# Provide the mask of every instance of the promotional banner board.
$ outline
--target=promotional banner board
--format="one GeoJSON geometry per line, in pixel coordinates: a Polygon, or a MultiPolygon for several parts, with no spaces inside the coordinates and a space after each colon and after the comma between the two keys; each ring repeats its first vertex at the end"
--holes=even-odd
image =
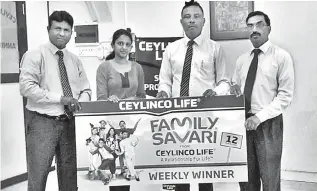
{"type": "MultiPolygon", "coordinates": [[[[82,181],[91,181],[91,184],[110,185],[155,184],[198,183],[223,182],[240,182],[247,181],[247,165],[246,144],[244,123],[245,119],[244,108],[244,96],[215,96],[211,98],[195,97],[160,99],[124,100],[115,103],[108,101],[82,102],[82,110],[76,114],[76,135],[77,153],[78,181],[79,187],[82,181]],[[125,172],[120,175],[122,168],[125,172]],[[103,124],[103,129],[98,123],[103,124]]],[[[167,185],[165,189],[174,189],[167,185]]]]}

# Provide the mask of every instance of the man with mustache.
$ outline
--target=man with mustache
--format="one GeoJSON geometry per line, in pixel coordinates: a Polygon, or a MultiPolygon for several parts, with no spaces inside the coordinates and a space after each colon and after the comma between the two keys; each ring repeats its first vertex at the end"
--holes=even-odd
{"type": "MultiPolygon", "coordinates": [[[[211,39],[203,37],[202,30],[205,23],[204,12],[199,3],[192,0],[193,1],[186,2],[181,12],[181,17],[180,22],[185,33],[185,37],[168,45],[164,53],[159,76],[159,86],[157,98],[196,96],[201,96],[210,97],[216,95],[224,95],[228,93],[230,89],[228,73],[224,51],[220,45],[211,39]]],[[[212,184],[199,184],[199,190],[212,190],[212,184]]],[[[184,191],[189,190],[188,185],[177,185],[176,190],[184,191]]]]}
{"type": "Polygon", "coordinates": [[[28,191],[44,191],[46,186],[47,177],[52,163],[53,157],[56,156],[58,182],[60,191],[77,191],[77,176],[76,153],[75,130],[75,118],[73,113],[81,109],[79,101],[90,101],[91,97],[91,89],[85,71],[81,62],[78,57],[66,49],[66,45],[71,38],[74,21],[72,16],[67,11],[54,11],[48,18],[49,23],[47,29],[49,38],[49,42],[33,50],[26,52],[21,60],[20,87],[20,91],[21,95],[27,98],[26,113],[26,147],[28,178],[28,191]]]}
{"type": "Polygon", "coordinates": [[[186,2],[181,12],[181,17],[180,22],[185,33],[185,37],[168,45],[164,53],[159,76],[159,87],[157,97],[160,98],[176,97],[191,96],[209,96],[226,94],[230,90],[229,80],[225,56],[224,52],[221,46],[213,40],[204,37],[201,33],[205,23],[204,12],[199,3],[194,1],[186,2]]]}
{"type": "Polygon", "coordinates": [[[258,11],[250,13],[246,19],[247,26],[254,49],[245,53],[238,58],[232,81],[231,92],[237,95],[245,94],[245,108],[246,116],[245,127],[247,131],[247,146],[248,168],[248,183],[240,183],[240,191],[260,191],[262,180],[263,191],[280,191],[280,179],[283,133],[283,123],[282,114],[292,101],[294,92],[294,73],[293,62],[290,54],[283,49],[271,43],[268,37],[271,30],[271,25],[269,17],[265,13],[258,11]]]}

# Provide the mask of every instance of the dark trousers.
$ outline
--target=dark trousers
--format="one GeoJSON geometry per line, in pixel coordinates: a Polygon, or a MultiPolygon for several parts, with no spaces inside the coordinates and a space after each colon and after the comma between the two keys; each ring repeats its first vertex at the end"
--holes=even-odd
{"type": "Polygon", "coordinates": [[[280,191],[280,182],[281,160],[282,151],[283,135],[283,120],[282,115],[279,115],[260,124],[255,131],[247,131],[247,150],[248,172],[248,182],[243,183],[239,183],[241,191],[261,191],[261,181],[262,179],[263,191],[280,191]]]}
{"type": "Polygon", "coordinates": [[[58,182],[60,191],[77,191],[77,175],[75,129],[74,120],[63,121],[59,121],[39,115],[34,112],[27,111],[27,115],[26,142],[27,167],[28,175],[28,191],[44,191],[46,186],[47,178],[52,162],[54,156],[56,156],[57,170],[58,182]]]}
{"type": "Polygon", "coordinates": [[[112,159],[104,159],[103,158],[102,163],[99,167],[98,169],[101,170],[107,170],[109,169],[111,173],[111,174],[115,174],[116,167],[112,164],[114,164],[113,162],[115,161],[112,159]]]}

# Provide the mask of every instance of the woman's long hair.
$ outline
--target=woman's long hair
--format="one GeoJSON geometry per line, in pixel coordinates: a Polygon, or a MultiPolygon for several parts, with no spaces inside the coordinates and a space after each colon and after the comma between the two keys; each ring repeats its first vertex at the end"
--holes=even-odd
{"type": "MultiPolygon", "coordinates": [[[[120,29],[114,32],[112,39],[112,43],[111,41],[112,46],[114,46],[115,42],[121,35],[125,35],[129,37],[132,43],[133,39],[132,41],[131,29],[129,27],[127,30],[123,29],[120,29]]],[[[110,60],[114,58],[115,58],[115,54],[114,49],[106,58],[106,60],[110,60]]]]}
{"type": "Polygon", "coordinates": [[[115,129],[113,127],[109,129],[107,134],[106,137],[107,140],[110,136],[110,131],[113,130],[114,134],[113,133],[113,138],[117,137],[116,136],[115,129]]]}

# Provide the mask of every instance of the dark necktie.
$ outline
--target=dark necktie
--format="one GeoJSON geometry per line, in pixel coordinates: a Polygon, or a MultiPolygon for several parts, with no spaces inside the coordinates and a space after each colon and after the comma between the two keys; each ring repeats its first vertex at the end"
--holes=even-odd
{"type": "Polygon", "coordinates": [[[261,52],[261,50],[259,49],[254,49],[253,52],[254,56],[252,60],[251,64],[249,68],[246,80],[244,89],[245,101],[245,110],[246,116],[249,111],[250,111],[251,107],[251,98],[254,84],[256,76],[258,64],[258,56],[261,52]]]}
{"type": "MultiPolygon", "coordinates": [[[[73,97],[72,91],[70,86],[66,69],[63,58],[64,57],[63,52],[59,50],[56,53],[59,57],[58,63],[60,72],[60,78],[63,92],[64,96],[69,97],[73,97]]],[[[69,109],[67,105],[64,106],[64,111],[68,118],[71,118],[72,114],[72,113],[69,109]]]]}
{"type": "Polygon", "coordinates": [[[191,69],[191,65],[193,52],[193,45],[194,41],[192,40],[188,42],[188,47],[186,53],[184,64],[183,66],[182,77],[180,91],[180,97],[189,96],[189,85],[191,69]]]}

